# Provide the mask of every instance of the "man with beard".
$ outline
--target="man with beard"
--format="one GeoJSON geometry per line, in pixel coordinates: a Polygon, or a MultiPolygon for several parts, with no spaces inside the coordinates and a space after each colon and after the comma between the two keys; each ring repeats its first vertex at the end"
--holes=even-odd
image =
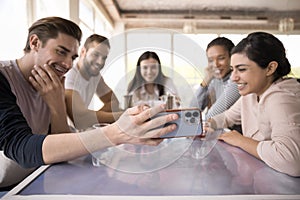
{"type": "Polygon", "coordinates": [[[65,89],[67,111],[75,126],[79,130],[88,128],[97,123],[113,123],[122,113],[119,108],[119,102],[116,96],[111,89],[105,82],[99,71],[104,67],[106,59],[110,49],[110,45],[107,38],[97,34],[93,34],[87,38],[82,49],[81,50],[78,62],[74,64],[73,68],[66,74],[65,89]],[[97,111],[89,109],[88,107],[92,100],[95,93],[103,103],[103,107],[97,111]]]}

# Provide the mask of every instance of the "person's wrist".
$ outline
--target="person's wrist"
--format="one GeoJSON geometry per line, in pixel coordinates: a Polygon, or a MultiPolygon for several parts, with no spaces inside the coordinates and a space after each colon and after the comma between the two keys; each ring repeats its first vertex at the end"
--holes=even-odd
{"type": "Polygon", "coordinates": [[[66,116],[67,118],[67,112],[65,108],[65,107],[61,108],[50,108],[50,112],[51,116],[57,118],[55,117],[59,117],[66,116]]]}
{"type": "Polygon", "coordinates": [[[200,85],[203,87],[208,87],[209,84],[212,79],[213,78],[209,77],[206,76],[203,80],[200,85]]]}
{"type": "Polygon", "coordinates": [[[108,140],[109,140],[112,145],[112,146],[116,146],[117,145],[122,144],[122,132],[118,125],[115,123],[112,124],[107,126],[103,128],[104,135],[105,135],[108,140]]]}
{"type": "Polygon", "coordinates": [[[206,88],[208,85],[206,81],[202,81],[200,85],[201,87],[206,88]]]}
{"type": "Polygon", "coordinates": [[[207,122],[210,124],[210,128],[215,129],[213,130],[217,129],[217,125],[215,120],[213,118],[209,118],[208,120],[207,118],[207,122]]]}

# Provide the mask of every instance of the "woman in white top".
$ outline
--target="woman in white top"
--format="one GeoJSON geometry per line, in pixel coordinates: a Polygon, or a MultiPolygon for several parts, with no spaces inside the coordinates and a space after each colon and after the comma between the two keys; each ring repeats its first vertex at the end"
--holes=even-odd
{"type": "Polygon", "coordinates": [[[170,95],[175,96],[176,99],[179,100],[177,91],[173,82],[171,79],[163,74],[160,60],[158,56],[155,52],[147,51],[140,56],[138,60],[135,74],[128,86],[128,90],[127,91],[129,95],[132,95],[132,100],[133,104],[138,104],[141,102],[146,102],[150,104],[155,101],[160,99],[161,96],[166,95],[170,95]]]}

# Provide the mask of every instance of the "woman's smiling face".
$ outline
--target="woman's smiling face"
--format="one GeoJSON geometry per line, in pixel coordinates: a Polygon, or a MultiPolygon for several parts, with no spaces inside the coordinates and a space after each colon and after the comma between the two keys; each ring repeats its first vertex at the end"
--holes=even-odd
{"type": "Polygon", "coordinates": [[[230,71],[230,54],[226,49],[226,48],[220,45],[214,45],[210,47],[209,47],[206,53],[207,55],[208,63],[209,67],[210,65],[214,71],[214,76],[219,79],[224,78],[230,71]]]}
{"type": "Polygon", "coordinates": [[[264,69],[259,66],[254,62],[251,60],[244,54],[236,53],[238,54],[233,54],[231,57],[231,63],[233,71],[232,72],[231,77],[232,81],[236,83],[238,86],[239,93],[242,95],[246,95],[251,93],[255,93],[259,96],[264,93],[267,89],[272,83],[272,79],[268,73],[268,67],[264,69]]]}
{"type": "Polygon", "coordinates": [[[159,72],[159,64],[157,60],[153,58],[149,58],[149,59],[142,60],[140,63],[140,67],[141,75],[142,76],[146,83],[153,83],[157,76],[158,76],[159,72]]]}

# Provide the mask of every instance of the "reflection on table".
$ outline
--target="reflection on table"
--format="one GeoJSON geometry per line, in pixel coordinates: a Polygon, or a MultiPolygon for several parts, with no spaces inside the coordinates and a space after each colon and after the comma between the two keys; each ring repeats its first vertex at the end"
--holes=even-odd
{"type": "Polygon", "coordinates": [[[300,178],[295,178],[275,171],[259,160],[239,149],[219,141],[213,141],[209,144],[212,148],[206,151],[207,155],[200,157],[194,154],[197,148],[202,146],[204,141],[197,139],[180,138],[178,139],[169,139],[164,142],[158,147],[149,147],[146,152],[156,152],[149,157],[144,155],[150,155],[143,152],[143,147],[134,146],[132,149],[130,146],[122,146],[121,151],[125,150],[131,152],[131,156],[120,154],[115,150],[110,150],[111,160],[107,161],[108,166],[102,165],[96,167],[92,165],[91,156],[83,157],[70,162],[62,163],[50,166],[47,170],[21,192],[20,195],[45,194],[101,195],[193,195],[225,195],[248,194],[300,194],[300,178]],[[164,160],[163,164],[156,164],[164,160]]]}

